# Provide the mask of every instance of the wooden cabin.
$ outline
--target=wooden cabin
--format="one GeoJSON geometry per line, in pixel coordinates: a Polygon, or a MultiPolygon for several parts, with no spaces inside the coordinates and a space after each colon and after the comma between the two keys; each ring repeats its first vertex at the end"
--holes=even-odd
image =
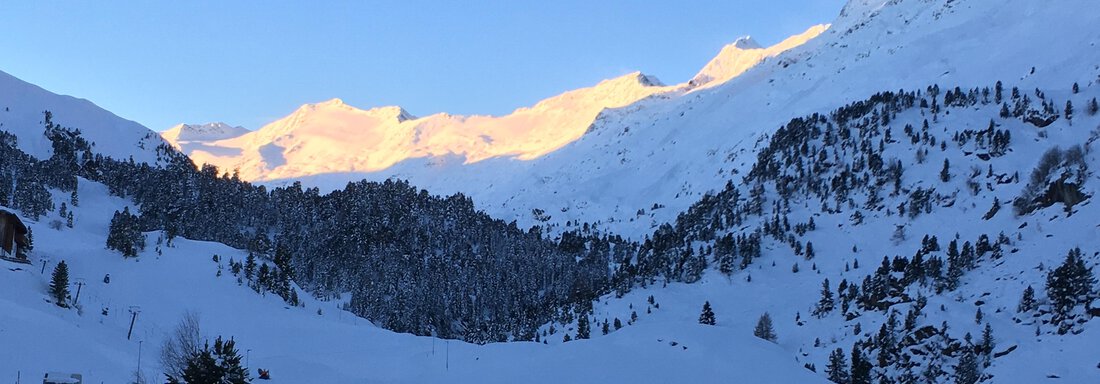
{"type": "Polygon", "coordinates": [[[28,246],[29,244],[27,237],[28,230],[16,214],[8,211],[0,210],[0,248],[4,252],[0,255],[10,259],[14,258],[21,259],[18,261],[26,261],[18,248],[28,246]]]}

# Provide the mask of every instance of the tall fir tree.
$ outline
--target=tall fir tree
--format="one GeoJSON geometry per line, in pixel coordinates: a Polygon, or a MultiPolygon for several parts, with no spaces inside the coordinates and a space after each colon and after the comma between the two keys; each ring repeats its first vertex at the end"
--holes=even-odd
{"type": "Polygon", "coordinates": [[[587,314],[582,313],[578,319],[578,324],[576,338],[574,338],[578,340],[589,339],[590,337],[590,322],[588,318],[587,314]]]}
{"type": "Polygon", "coordinates": [[[702,311],[700,315],[698,320],[700,324],[709,325],[716,325],[716,320],[715,315],[712,310],[711,306],[707,300],[702,307],[702,311]]]}
{"type": "Polygon", "coordinates": [[[858,343],[853,346],[851,354],[850,375],[850,384],[871,384],[871,374],[872,364],[863,354],[860,346],[858,343]]]}
{"type": "Polygon", "coordinates": [[[815,308],[813,313],[816,317],[821,318],[829,314],[835,307],[835,303],[833,294],[830,288],[829,280],[827,278],[823,280],[822,286],[821,297],[815,308]]]}
{"type": "MultiPolygon", "coordinates": [[[[247,369],[241,363],[241,357],[232,338],[224,342],[220,335],[215,341],[213,348],[208,344],[188,359],[186,367],[183,372],[183,383],[190,384],[247,384],[252,382],[247,369]]],[[[168,376],[169,383],[175,382],[173,377],[168,376]]]]}
{"type": "Polygon", "coordinates": [[[1064,316],[1079,304],[1088,300],[1093,296],[1094,286],[1096,282],[1091,269],[1085,266],[1081,249],[1075,248],[1069,251],[1063,263],[1048,274],[1046,288],[1049,297],[1056,313],[1064,316]]]}
{"type": "Polygon", "coordinates": [[[69,294],[69,271],[66,263],[63,259],[55,267],[53,271],[49,288],[50,295],[54,300],[56,305],[63,307],[68,307],[66,299],[69,294]]]}
{"type": "Polygon", "coordinates": [[[1025,288],[1020,301],[1018,305],[1017,312],[1022,313],[1031,311],[1037,308],[1037,304],[1034,297],[1035,292],[1031,285],[1030,285],[1025,288]]]}
{"type": "Polygon", "coordinates": [[[825,370],[828,380],[840,384],[847,384],[849,381],[849,369],[847,363],[847,359],[842,348],[838,348],[830,353],[827,366],[826,366],[825,370]]]}
{"type": "Polygon", "coordinates": [[[756,337],[773,342],[777,342],[777,336],[773,327],[771,316],[768,312],[764,312],[758,320],[753,332],[756,337]]]}

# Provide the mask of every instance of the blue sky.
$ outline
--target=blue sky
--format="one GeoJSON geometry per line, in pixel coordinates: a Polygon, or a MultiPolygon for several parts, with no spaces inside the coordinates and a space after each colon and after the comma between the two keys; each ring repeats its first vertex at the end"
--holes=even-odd
{"type": "Polygon", "coordinates": [[[254,129],[292,112],[299,105],[338,97],[359,108],[398,104],[418,116],[441,112],[460,114],[502,114],[567,90],[592,85],[601,80],[640,70],[670,84],[687,80],[726,44],[745,34],[767,46],[816,24],[831,22],[843,6],[844,0],[598,1],[528,1],[345,1],[323,2],[246,1],[49,1],[3,2],[0,6],[0,70],[55,92],[86,98],[119,115],[160,131],[178,123],[221,121],[254,129]]]}

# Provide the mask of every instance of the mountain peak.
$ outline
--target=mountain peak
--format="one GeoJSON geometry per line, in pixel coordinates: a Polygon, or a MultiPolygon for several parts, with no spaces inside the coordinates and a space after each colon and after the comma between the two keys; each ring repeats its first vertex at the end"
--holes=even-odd
{"type": "Polygon", "coordinates": [[[798,46],[816,37],[829,28],[829,25],[815,25],[804,32],[790,37],[781,42],[766,48],[763,47],[750,36],[744,36],[725,46],[721,50],[689,83],[692,88],[708,84],[720,84],[737,76],[769,57],[775,56],[781,53],[798,46]]]}
{"type": "Polygon", "coordinates": [[[762,49],[763,47],[756,41],[750,36],[744,36],[739,38],[733,43],[728,46],[734,48],[743,50],[754,49],[762,49]]]}
{"type": "Polygon", "coordinates": [[[176,144],[181,142],[198,141],[213,141],[227,139],[237,137],[250,132],[246,128],[239,126],[232,126],[223,122],[214,122],[202,124],[179,124],[162,132],[161,136],[170,143],[176,144]]]}
{"type": "Polygon", "coordinates": [[[317,103],[314,105],[321,106],[344,106],[346,105],[342,99],[340,98],[333,98],[323,102],[317,103]]]}

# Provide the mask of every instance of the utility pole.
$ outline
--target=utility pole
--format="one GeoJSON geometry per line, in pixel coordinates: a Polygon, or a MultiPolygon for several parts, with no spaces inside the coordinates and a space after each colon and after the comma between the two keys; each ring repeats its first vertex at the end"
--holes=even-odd
{"type": "Polygon", "coordinates": [[[85,279],[83,278],[78,278],[76,279],[75,280],[75,284],[78,288],[73,302],[74,306],[78,304],[82,286],[85,285],[85,279]]]}
{"type": "Polygon", "coordinates": [[[133,328],[137,315],[141,312],[140,306],[130,306],[128,311],[132,314],[132,318],[127,336],[127,340],[130,340],[131,338],[133,328]]]}
{"type": "Polygon", "coordinates": [[[449,339],[446,343],[446,370],[449,371],[449,339]]]}
{"type": "Polygon", "coordinates": [[[143,374],[141,370],[141,366],[142,348],[143,340],[139,340],[139,352],[137,362],[137,372],[138,378],[139,378],[143,380],[143,374]]]}

